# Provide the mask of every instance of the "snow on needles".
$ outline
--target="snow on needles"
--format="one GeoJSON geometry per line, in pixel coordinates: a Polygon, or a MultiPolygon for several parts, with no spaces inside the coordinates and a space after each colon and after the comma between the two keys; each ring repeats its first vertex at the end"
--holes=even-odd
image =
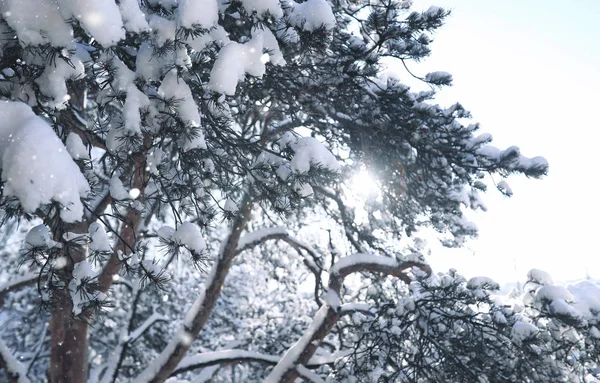
{"type": "MultiPolygon", "coordinates": [[[[55,46],[61,46],[65,47],[71,44],[73,39],[73,33],[70,26],[66,20],[73,18],[77,19],[83,28],[87,31],[103,46],[112,46],[125,37],[121,12],[114,0],[67,0],[45,1],[2,0],[0,4],[0,9],[6,21],[15,31],[21,41],[29,45],[41,45],[49,43],[55,46]]],[[[129,12],[132,8],[132,1],[127,1],[128,5],[121,8],[129,12]]],[[[131,12],[126,14],[131,17],[131,12]]]]}
{"type": "Polygon", "coordinates": [[[228,95],[234,95],[238,83],[244,80],[246,74],[256,77],[262,77],[265,72],[265,63],[270,61],[275,65],[282,66],[286,64],[274,35],[269,29],[253,31],[253,36],[251,40],[244,44],[234,42],[230,42],[221,49],[212,69],[210,75],[210,80],[208,86],[211,90],[228,95]],[[263,54],[264,50],[268,51],[268,61],[263,54]]]}
{"type": "Polygon", "coordinates": [[[535,337],[539,333],[539,329],[534,325],[529,323],[518,321],[513,326],[511,332],[511,338],[516,344],[520,344],[524,341],[531,338],[535,337]]]}
{"type": "Polygon", "coordinates": [[[35,115],[29,106],[20,102],[0,102],[0,119],[4,122],[0,127],[0,167],[2,171],[2,179],[5,183],[4,188],[4,195],[16,197],[25,211],[33,212],[43,205],[58,202],[62,207],[60,215],[64,222],[74,222],[81,219],[83,212],[83,206],[80,198],[85,197],[90,191],[89,185],[63,144],[48,124],[41,118],[35,115]]]}
{"type": "Polygon", "coordinates": [[[42,224],[36,226],[29,230],[26,236],[24,241],[25,247],[33,248],[37,248],[52,247],[57,243],[52,240],[51,231],[46,225],[42,224]]]}
{"type": "MultiPolygon", "coordinates": [[[[193,98],[191,90],[185,81],[177,76],[177,70],[171,70],[164,78],[158,90],[159,95],[167,99],[171,98],[179,100],[176,107],[181,119],[192,128],[200,126],[200,115],[196,104],[193,98]]],[[[180,143],[184,151],[198,148],[203,150],[207,148],[205,140],[202,132],[197,130],[195,136],[187,139],[180,143]]]]}
{"type": "Polygon", "coordinates": [[[101,252],[110,252],[111,250],[110,242],[106,232],[103,226],[96,222],[90,224],[88,231],[91,242],[87,245],[90,250],[101,252]]]}
{"type": "Polygon", "coordinates": [[[81,23],[82,27],[86,30],[103,46],[112,46],[125,37],[124,29],[120,11],[114,0],[57,0],[59,8],[65,20],[75,17],[81,23]]]}
{"type": "Polygon", "coordinates": [[[204,29],[209,29],[216,25],[218,21],[218,5],[216,0],[206,0],[202,1],[201,6],[199,1],[195,0],[179,0],[178,16],[179,26],[186,28],[191,28],[197,25],[204,29]]]}
{"type": "Polygon", "coordinates": [[[542,270],[536,269],[531,269],[528,273],[527,278],[528,276],[528,281],[538,283],[536,284],[545,285],[551,285],[554,283],[552,277],[546,272],[542,270]]]}
{"type": "Polygon", "coordinates": [[[176,230],[168,226],[161,227],[158,231],[158,235],[165,240],[174,242],[179,245],[184,245],[190,250],[198,254],[202,253],[206,248],[206,244],[198,227],[190,222],[184,222],[176,230]]]}
{"type": "Polygon", "coordinates": [[[310,32],[321,27],[327,29],[331,29],[335,27],[336,23],[335,17],[329,5],[325,0],[309,0],[301,3],[297,3],[294,1],[289,1],[288,5],[291,9],[290,22],[294,25],[302,28],[306,31],[310,32]]]}
{"type": "Polygon", "coordinates": [[[291,167],[294,173],[300,174],[308,172],[311,167],[321,167],[331,171],[338,171],[340,166],[334,155],[326,148],[324,144],[312,137],[306,137],[296,138],[290,133],[286,133],[279,141],[279,145],[283,147],[288,146],[294,151],[294,155],[291,161],[291,167]]]}

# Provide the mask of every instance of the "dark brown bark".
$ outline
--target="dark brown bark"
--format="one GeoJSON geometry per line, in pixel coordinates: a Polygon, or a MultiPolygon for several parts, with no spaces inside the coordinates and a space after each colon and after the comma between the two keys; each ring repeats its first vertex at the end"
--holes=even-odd
{"type": "MultiPolygon", "coordinates": [[[[85,251],[84,247],[78,248],[70,247],[65,249],[65,257],[71,261],[62,271],[60,276],[65,284],[64,288],[56,292],[54,296],[55,301],[53,305],[49,329],[51,336],[51,346],[49,372],[49,382],[56,383],[86,382],[87,378],[88,357],[87,350],[88,324],[72,318],[72,312],[73,308],[68,287],[72,276],[73,264],[85,260],[85,251]]],[[[87,233],[87,221],[65,226],[65,232],[87,233]]]]}
{"type": "MultiPolygon", "coordinates": [[[[93,319],[93,315],[84,313],[85,322],[72,317],[72,304],[68,289],[69,282],[72,278],[71,272],[74,264],[85,260],[85,248],[75,250],[70,247],[68,257],[73,262],[64,271],[63,278],[66,288],[56,296],[56,301],[52,311],[52,317],[50,322],[51,342],[51,350],[49,372],[49,380],[53,383],[87,382],[88,366],[88,346],[89,324],[93,319]]],[[[98,291],[107,292],[113,282],[113,277],[120,271],[121,263],[117,255],[119,250],[128,255],[135,246],[137,232],[142,216],[141,212],[131,208],[127,213],[120,237],[112,255],[98,279],[98,291]]],[[[144,192],[146,182],[145,165],[147,152],[152,142],[151,137],[145,136],[143,150],[137,157],[135,161],[132,188],[138,188],[142,197],[144,192]]],[[[88,232],[89,220],[71,225],[65,225],[65,232],[69,231],[83,234],[88,232]]]]}
{"type": "Polygon", "coordinates": [[[50,322],[51,336],[51,345],[50,366],[49,370],[51,383],[83,382],[87,381],[88,365],[88,352],[87,347],[88,325],[84,322],[71,318],[72,305],[68,295],[56,308],[53,312],[52,318],[50,322]]]}
{"type": "MultiPolygon", "coordinates": [[[[109,289],[113,282],[113,278],[120,271],[121,263],[118,256],[119,250],[124,254],[130,254],[135,247],[136,243],[136,238],[140,224],[142,220],[142,212],[135,209],[130,209],[125,217],[125,221],[113,253],[108,261],[99,277],[99,290],[105,293],[109,289]]],[[[133,178],[131,188],[137,188],[140,192],[140,198],[144,198],[145,187],[147,182],[147,175],[145,170],[147,153],[153,143],[151,137],[145,136],[143,144],[143,150],[138,156],[135,161],[133,178]]]]}

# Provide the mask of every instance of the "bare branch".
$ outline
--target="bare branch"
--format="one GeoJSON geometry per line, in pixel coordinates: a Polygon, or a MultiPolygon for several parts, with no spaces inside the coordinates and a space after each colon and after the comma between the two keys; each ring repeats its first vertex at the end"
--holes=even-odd
{"type": "Polygon", "coordinates": [[[342,200],[338,195],[333,192],[329,191],[322,187],[316,185],[312,187],[314,191],[327,197],[333,200],[336,204],[340,213],[342,222],[346,236],[349,241],[358,252],[365,252],[365,249],[354,237],[350,227],[348,226],[352,221],[349,217],[347,212],[346,207],[342,200]]]}

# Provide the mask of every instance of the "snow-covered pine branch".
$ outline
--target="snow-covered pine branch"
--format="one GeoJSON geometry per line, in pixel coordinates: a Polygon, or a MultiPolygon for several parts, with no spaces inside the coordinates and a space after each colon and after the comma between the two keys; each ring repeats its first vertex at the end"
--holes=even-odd
{"type": "MultiPolygon", "coordinates": [[[[548,171],[546,159],[525,157],[516,146],[504,150],[491,146],[491,135],[478,133],[478,124],[463,124],[470,114],[458,103],[445,109],[434,102],[435,90],[415,91],[381,71],[385,60],[418,61],[430,54],[432,36],[449,13],[440,7],[415,12],[408,1],[381,4],[308,1],[247,0],[230,2],[181,0],[4,0],[0,6],[0,92],[0,167],[1,173],[0,218],[13,242],[2,249],[1,297],[10,322],[2,338],[10,350],[43,349],[28,367],[32,378],[61,382],[79,382],[100,377],[109,381],[166,381],[188,352],[224,349],[232,334],[254,334],[245,342],[272,355],[280,355],[310,322],[306,314],[324,306],[345,320],[366,314],[364,305],[338,306],[344,277],[359,270],[373,273],[372,282],[355,273],[359,297],[374,318],[384,297],[400,292],[381,273],[407,281],[403,268],[422,264],[396,264],[393,257],[366,260],[365,255],[340,256],[351,252],[400,254],[419,228],[434,227],[448,246],[458,246],[478,232],[464,213],[486,207],[480,195],[491,182],[483,175],[493,175],[504,194],[512,194],[504,179],[515,173],[538,178],[548,171]],[[365,202],[362,223],[351,179],[365,168],[372,174],[379,198],[365,202]],[[32,328],[42,329],[48,321],[50,342],[31,340],[32,328]],[[51,318],[30,314],[38,301],[51,318]],[[324,292],[325,269],[333,264],[329,277],[329,290],[324,292]],[[19,267],[26,267],[36,278],[24,277],[19,267]],[[254,227],[272,228],[244,234],[254,227]],[[180,323],[173,335],[172,323],[180,323]]],[[[205,372],[214,381],[231,381],[238,371],[242,381],[259,381],[268,373],[264,365],[247,364],[205,372]]],[[[451,75],[441,72],[409,73],[437,87],[450,84],[451,75]]],[[[334,353],[349,349],[337,333],[320,343],[334,353]]],[[[296,363],[295,373],[317,382],[326,369],[305,370],[305,363],[296,363]]],[[[563,316],[569,309],[555,301],[547,312],[563,316]]]]}
{"type": "Polygon", "coordinates": [[[350,274],[358,272],[367,272],[380,273],[396,277],[408,284],[412,280],[404,273],[414,267],[420,269],[428,275],[432,272],[427,264],[412,261],[404,262],[395,259],[369,254],[362,254],[358,253],[342,258],[329,269],[330,276],[326,301],[316,313],[312,323],[302,336],[293,346],[288,349],[269,375],[265,382],[273,383],[293,382],[298,374],[297,366],[304,366],[319,346],[324,337],[329,333],[340,317],[341,301],[340,295],[344,279],[350,274]]]}
{"type": "MultiPolygon", "coordinates": [[[[194,355],[188,356],[183,359],[172,374],[174,376],[190,370],[221,364],[251,362],[258,362],[271,365],[275,365],[281,360],[279,356],[263,354],[258,352],[234,349],[209,352],[194,355]]],[[[306,366],[313,369],[326,364],[333,364],[339,358],[347,355],[347,353],[342,353],[325,356],[320,355],[312,358],[306,363],[306,366]]]]}

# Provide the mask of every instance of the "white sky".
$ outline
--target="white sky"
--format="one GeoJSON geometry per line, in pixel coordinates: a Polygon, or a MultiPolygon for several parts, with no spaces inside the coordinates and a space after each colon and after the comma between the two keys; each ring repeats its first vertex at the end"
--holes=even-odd
{"type": "Polygon", "coordinates": [[[432,57],[420,65],[412,64],[413,71],[422,75],[435,70],[449,71],[454,77],[454,86],[442,92],[437,102],[446,106],[457,100],[471,111],[475,121],[482,123],[482,131],[493,134],[495,145],[502,148],[517,144],[528,157],[543,155],[550,162],[550,174],[541,181],[515,177],[507,180],[515,195],[508,200],[492,189],[484,196],[489,210],[474,219],[480,230],[479,238],[468,243],[466,249],[450,250],[436,248],[430,261],[439,272],[454,266],[465,276],[486,275],[502,283],[524,280],[528,270],[535,267],[548,271],[557,280],[565,281],[590,276],[600,279],[600,218],[598,153],[600,98],[600,0],[553,1],[548,0],[415,0],[415,9],[427,9],[431,4],[453,9],[453,14],[435,37],[432,57]]]}

